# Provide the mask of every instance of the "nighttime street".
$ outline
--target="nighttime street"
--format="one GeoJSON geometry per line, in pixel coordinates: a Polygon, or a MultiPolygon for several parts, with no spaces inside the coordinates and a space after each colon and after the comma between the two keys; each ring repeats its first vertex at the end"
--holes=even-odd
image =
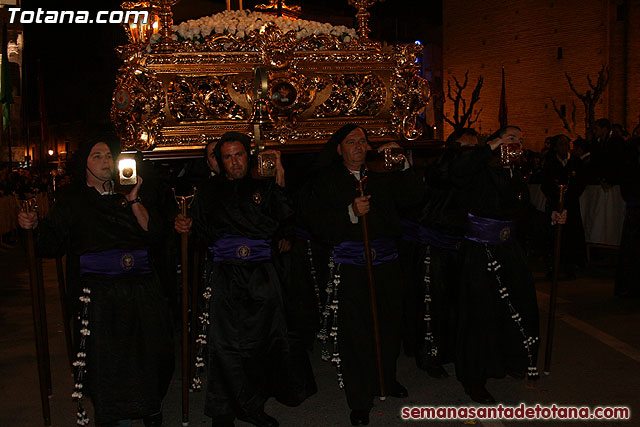
{"type": "MultiPolygon", "coordinates": [[[[640,329],[640,300],[613,297],[613,283],[615,252],[595,248],[592,255],[592,265],[578,273],[577,281],[559,281],[558,307],[551,376],[544,376],[530,388],[524,382],[510,377],[500,380],[489,380],[487,387],[501,404],[516,406],[523,402],[529,405],[554,403],[567,406],[629,406],[633,418],[627,422],[611,420],[599,424],[605,426],[634,425],[634,413],[640,409],[640,329]]],[[[0,269],[3,273],[0,289],[0,296],[3,303],[0,309],[0,399],[3,403],[0,415],[0,425],[10,427],[37,426],[42,424],[28,275],[24,250],[20,246],[12,249],[3,248],[0,257],[0,269]]],[[[444,365],[450,378],[435,380],[416,368],[413,360],[401,355],[398,366],[398,379],[410,391],[407,399],[388,398],[385,402],[376,401],[371,414],[371,426],[400,426],[408,423],[400,418],[400,408],[404,406],[479,406],[467,398],[456,379],[453,364],[444,365]]],[[[279,420],[282,426],[349,426],[348,410],[343,392],[337,388],[335,369],[320,360],[318,343],[311,357],[319,391],[296,408],[288,408],[270,399],[264,410],[279,420]]],[[[53,426],[68,427],[75,425],[75,404],[70,397],[73,383],[66,355],[54,260],[44,260],[44,270],[52,370],[53,395],[50,400],[53,426]]],[[[180,367],[178,363],[163,408],[166,426],[181,426],[180,367]]],[[[545,282],[540,260],[530,259],[534,265],[541,319],[542,342],[538,366],[543,370],[549,282],[545,282]]],[[[190,393],[190,426],[205,426],[208,418],[203,415],[204,393],[190,393]]],[[[523,422],[485,421],[474,424],[488,426],[519,425],[523,422]]],[[[463,425],[462,421],[410,422],[410,424],[463,425]]],[[[560,425],[556,422],[529,421],[525,425],[536,426],[560,425]]],[[[142,426],[142,421],[136,421],[133,426],[142,426]]],[[[589,421],[584,425],[595,425],[596,421],[589,421]]],[[[238,426],[250,425],[237,421],[238,426]]]]}
{"type": "Polygon", "coordinates": [[[640,0],[100,0],[1,0],[0,107],[0,427],[215,427],[467,425],[488,426],[640,425],[640,16],[640,0]]]}

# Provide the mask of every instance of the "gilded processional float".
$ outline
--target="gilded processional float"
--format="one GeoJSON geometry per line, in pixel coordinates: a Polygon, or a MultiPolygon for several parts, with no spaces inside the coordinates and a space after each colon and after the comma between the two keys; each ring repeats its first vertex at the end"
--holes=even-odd
{"type": "Polygon", "coordinates": [[[147,12],[148,20],[144,24],[131,21],[126,27],[130,43],[118,49],[123,65],[118,72],[111,113],[113,123],[125,149],[143,151],[146,157],[187,157],[199,154],[206,143],[231,130],[248,133],[258,141],[259,148],[276,146],[283,151],[309,151],[326,141],[332,133],[346,123],[356,123],[368,129],[372,141],[420,141],[422,132],[417,119],[429,101],[430,90],[426,80],[418,76],[419,68],[415,58],[423,53],[419,44],[387,45],[369,40],[368,9],[377,0],[348,0],[357,10],[358,30],[298,19],[301,8],[276,1],[255,7],[257,11],[228,10],[215,15],[174,25],[171,8],[175,0],[157,0],[140,2],[126,2],[121,5],[127,11],[147,12]]]}

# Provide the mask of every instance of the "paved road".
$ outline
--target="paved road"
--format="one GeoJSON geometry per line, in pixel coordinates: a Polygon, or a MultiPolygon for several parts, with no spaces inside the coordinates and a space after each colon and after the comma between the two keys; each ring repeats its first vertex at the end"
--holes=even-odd
{"type": "MultiPolygon", "coordinates": [[[[488,388],[503,405],[536,404],[553,404],[597,407],[604,405],[627,406],[632,410],[632,421],[611,421],[599,424],[609,427],[621,425],[640,425],[640,300],[627,300],[613,297],[613,258],[604,252],[573,282],[560,282],[559,293],[560,300],[552,372],[530,387],[524,382],[509,378],[489,381],[488,388]]],[[[0,249],[0,427],[42,426],[39,395],[28,278],[23,249],[19,247],[0,249]]],[[[371,426],[403,426],[408,423],[400,418],[401,406],[464,406],[472,404],[455,379],[453,365],[444,366],[453,377],[443,380],[435,380],[418,370],[410,359],[403,356],[399,359],[398,378],[409,390],[409,398],[401,400],[391,398],[377,403],[371,414],[371,426]]],[[[266,411],[277,418],[283,426],[349,426],[348,410],[343,393],[338,389],[333,368],[321,362],[317,348],[311,357],[320,391],[297,408],[287,408],[273,401],[267,402],[266,411]]],[[[54,396],[50,398],[53,426],[74,427],[75,407],[70,398],[73,383],[66,356],[55,274],[55,263],[47,259],[44,264],[54,396]]],[[[180,369],[178,365],[165,404],[165,426],[181,426],[180,369]]],[[[543,281],[540,264],[532,260],[536,277],[541,313],[541,330],[546,331],[547,304],[549,284],[543,281]]],[[[206,426],[207,420],[203,413],[203,393],[191,393],[190,426],[206,426]]],[[[498,421],[463,420],[444,422],[424,422],[410,424],[447,426],[469,424],[481,426],[515,426],[521,423],[506,420],[498,421]]],[[[527,426],[565,425],[568,423],[532,421],[527,426]]],[[[133,426],[143,426],[138,420],[133,426]]],[[[249,425],[237,421],[238,426],[249,425]]],[[[593,420],[583,425],[594,425],[593,420]]]]}

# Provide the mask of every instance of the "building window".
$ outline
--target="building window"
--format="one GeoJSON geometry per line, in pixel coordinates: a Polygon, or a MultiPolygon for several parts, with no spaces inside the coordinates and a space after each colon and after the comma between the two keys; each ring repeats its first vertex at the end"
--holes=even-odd
{"type": "Polygon", "coordinates": [[[563,57],[563,49],[562,47],[558,47],[557,50],[557,59],[562,59],[563,57]]]}

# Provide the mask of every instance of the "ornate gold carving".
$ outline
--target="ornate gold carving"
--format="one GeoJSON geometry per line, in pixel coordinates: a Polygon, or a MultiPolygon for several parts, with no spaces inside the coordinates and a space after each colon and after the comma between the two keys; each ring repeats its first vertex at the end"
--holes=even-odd
{"type": "Polygon", "coordinates": [[[421,53],[420,47],[415,44],[396,47],[396,66],[392,78],[392,85],[394,89],[393,104],[391,112],[393,118],[392,122],[398,133],[408,140],[414,140],[418,138],[421,133],[417,126],[417,117],[428,101],[430,94],[429,87],[427,81],[418,76],[418,68],[415,61],[416,56],[421,53]]]}
{"type": "Polygon", "coordinates": [[[359,38],[363,41],[369,41],[368,37],[370,30],[368,26],[370,14],[367,9],[377,2],[379,0],[349,0],[349,4],[357,9],[356,17],[358,21],[358,34],[359,38]]]}
{"type": "Polygon", "coordinates": [[[231,99],[228,90],[230,83],[227,76],[214,76],[194,77],[178,76],[169,83],[167,91],[167,101],[171,115],[179,122],[228,119],[229,120],[242,120],[248,118],[248,113],[231,99]]]}
{"type": "Polygon", "coordinates": [[[332,75],[333,87],[332,93],[326,101],[316,109],[314,116],[320,118],[342,116],[375,116],[383,107],[386,95],[384,86],[379,78],[373,74],[343,74],[341,75],[332,75]]]}
{"type": "Polygon", "coordinates": [[[164,90],[155,73],[149,70],[141,64],[132,63],[124,66],[116,82],[111,113],[111,118],[119,135],[123,141],[125,149],[148,150],[154,148],[164,117],[164,90]]]}
{"type": "MultiPolygon", "coordinates": [[[[196,148],[230,130],[252,133],[254,124],[250,121],[255,103],[253,89],[253,69],[264,66],[268,78],[267,93],[262,105],[271,120],[261,128],[264,145],[286,144],[291,145],[322,144],[337,129],[348,122],[365,126],[374,140],[415,139],[420,133],[415,121],[429,99],[429,85],[417,75],[419,70],[414,58],[421,53],[419,46],[383,46],[362,36],[363,24],[360,25],[361,37],[345,43],[333,35],[313,35],[298,40],[294,31],[285,33],[274,25],[268,24],[259,31],[250,32],[243,38],[214,33],[199,42],[187,40],[164,45],[162,50],[152,44],[150,52],[139,44],[129,44],[118,49],[124,64],[119,73],[113,99],[112,119],[126,149],[156,150],[160,152],[196,148]]],[[[353,0],[352,4],[365,11],[371,0],[353,0]]]]}
{"type": "Polygon", "coordinates": [[[269,0],[269,3],[265,4],[259,4],[253,7],[255,10],[276,15],[281,15],[293,18],[298,18],[301,14],[301,7],[297,5],[287,5],[284,0],[269,0]]]}

